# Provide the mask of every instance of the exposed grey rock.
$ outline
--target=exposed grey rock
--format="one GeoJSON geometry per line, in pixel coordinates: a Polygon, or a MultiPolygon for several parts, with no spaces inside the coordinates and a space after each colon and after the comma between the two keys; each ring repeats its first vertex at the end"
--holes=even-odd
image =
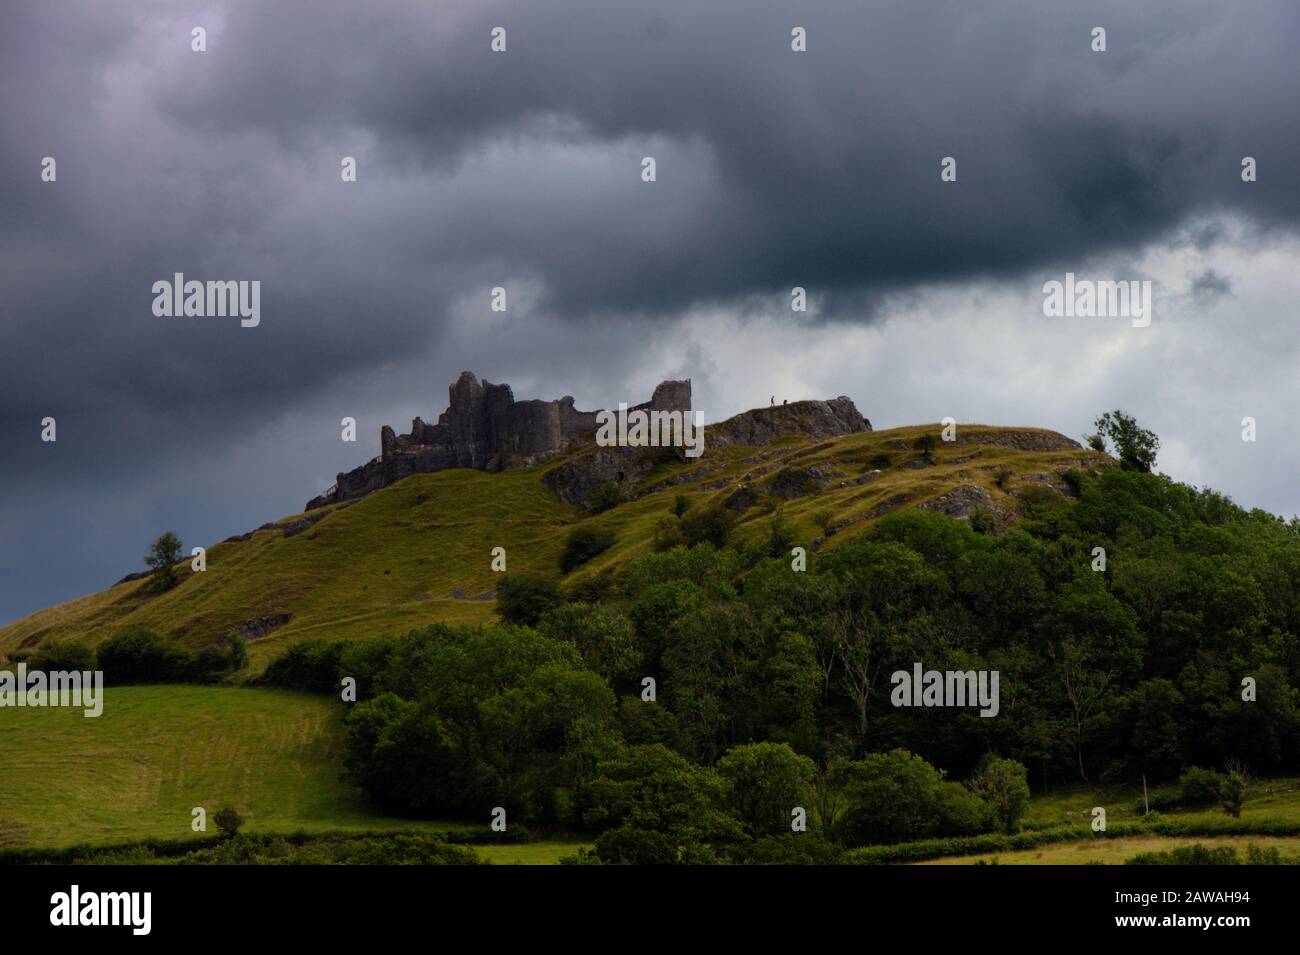
{"type": "Polygon", "coordinates": [[[278,525],[283,531],[284,537],[291,537],[303,532],[328,515],[328,512],[318,512],[305,515],[297,520],[278,525]]]}
{"type": "Polygon", "coordinates": [[[830,484],[833,470],[829,465],[819,464],[806,467],[790,466],[779,471],[769,482],[767,488],[771,493],[785,500],[790,500],[822,490],[830,484]]]}
{"type": "Polygon", "coordinates": [[[841,482],[840,487],[845,488],[862,485],[875,480],[881,476],[883,472],[879,469],[875,469],[863,475],[841,482]]]}
{"type": "Polygon", "coordinates": [[[968,520],[977,510],[986,510],[997,516],[998,514],[991,497],[985,489],[974,485],[963,484],[944,494],[918,505],[918,509],[934,510],[954,518],[968,520]]]}
{"type": "Polygon", "coordinates": [[[828,401],[799,401],[791,404],[765,407],[743,412],[723,422],[706,427],[706,446],[745,445],[763,445],[780,436],[801,433],[816,439],[839,436],[871,430],[871,426],[848,397],[841,396],[828,401]]]}
{"type": "Polygon", "coordinates": [[[252,640],[264,637],[285,624],[290,620],[290,614],[285,613],[257,618],[246,621],[240,624],[240,633],[245,639],[252,640]]]}

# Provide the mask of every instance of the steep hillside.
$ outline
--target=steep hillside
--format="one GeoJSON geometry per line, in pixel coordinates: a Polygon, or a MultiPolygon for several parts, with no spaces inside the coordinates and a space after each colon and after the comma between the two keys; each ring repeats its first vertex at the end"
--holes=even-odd
{"type": "Polygon", "coordinates": [[[1069,494],[1062,475],[1071,468],[1107,466],[1112,460],[1047,430],[959,425],[957,442],[939,441],[940,425],[926,425],[820,439],[788,434],[761,446],[714,446],[698,461],[659,459],[637,483],[622,488],[624,502],[601,514],[587,515],[557,498],[544,476],[567,462],[492,474],[466,469],[414,475],[366,497],[297,515],[210,547],[205,574],[193,574],[185,562],[178,587],[157,595],[144,579],[127,580],[107,590],[41,611],[0,629],[0,654],[76,637],[95,644],[128,626],[142,626],[197,648],[217,641],[233,628],[248,637],[255,670],[295,639],[378,636],[436,622],[488,620],[493,616],[492,548],[505,547],[509,570],[555,573],[568,529],[583,521],[614,530],[618,543],[573,576],[593,573],[651,548],[656,523],[681,493],[697,502],[723,501],[738,514],[737,537],[765,534],[768,516],[779,506],[798,539],[818,551],[832,550],[893,509],[930,506],[962,519],[984,510],[1001,527],[1017,521],[1025,500],[1069,494]],[[926,434],[935,439],[930,460],[915,444],[926,434]]]}

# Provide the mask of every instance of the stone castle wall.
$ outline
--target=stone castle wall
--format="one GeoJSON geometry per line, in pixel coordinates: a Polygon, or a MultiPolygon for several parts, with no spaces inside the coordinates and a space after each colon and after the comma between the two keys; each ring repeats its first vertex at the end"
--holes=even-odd
{"type": "MultiPolygon", "coordinates": [[[[455,468],[471,468],[490,471],[535,465],[579,443],[594,441],[598,412],[577,411],[571,395],[552,401],[534,399],[516,401],[509,386],[482,381],[466,370],[449,389],[449,406],[432,426],[416,417],[408,434],[399,435],[386,425],[381,431],[381,456],[349,472],[338,474],[335,487],[307,503],[307,510],[363,496],[409,475],[455,468]]],[[[687,380],[661,382],[648,403],[638,406],[659,410],[691,411],[691,382],[687,380]]]]}

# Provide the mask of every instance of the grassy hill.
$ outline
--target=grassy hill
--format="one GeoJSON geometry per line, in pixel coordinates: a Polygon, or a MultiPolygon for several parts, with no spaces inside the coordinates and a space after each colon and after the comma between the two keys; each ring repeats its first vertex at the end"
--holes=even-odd
{"type": "Polygon", "coordinates": [[[379,817],[364,807],[356,791],[340,780],[338,756],[342,724],[342,710],[329,699],[284,691],[194,686],[132,686],[107,689],[103,716],[89,720],[76,708],[11,709],[0,723],[0,847],[119,843],[147,838],[178,839],[199,838],[191,829],[192,807],[206,808],[209,835],[216,832],[212,815],[229,804],[247,817],[250,830],[268,832],[397,829],[403,821],[379,817]]]}
{"type": "Polygon", "coordinates": [[[434,622],[468,622],[492,619],[496,576],[490,566],[492,547],[506,547],[508,570],[555,573],[568,529],[583,521],[613,529],[618,543],[574,576],[595,572],[650,549],[655,525],[681,493],[697,502],[727,498],[742,486],[752,489],[753,503],[740,515],[739,538],[764,534],[768,516],[779,505],[798,539],[826,551],[859,534],[883,515],[898,508],[954,500],[959,506],[971,487],[981,489],[1001,523],[1015,520],[1024,499],[1056,495],[1061,473],[1072,467],[1111,464],[1107,456],[1073,447],[1058,435],[1037,429],[958,426],[958,442],[936,442],[931,465],[913,446],[923,435],[939,436],[940,425],[921,425],[817,441],[790,435],[760,449],[732,446],[713,449],[694,462],[662,464],[628,494],[631,499],[602,514],[587,516],[560,501],[543,482],[544,467],[493,474],[463,469],[413,476],[363,499],[279,520],[277,526],[209,548],[206,573],[195,574],[183,563],[180,585],[163,594],[152,593],[146,580],[133,580],[34,614],[0,629],[0,653],[33,648],[47,641],[79,639],[95,644],[129,626],[143,626],[195,648],[216,642],[232,629],[248,634],[254,672],[294,641],[309,638],[362,638],[405,631],[434,622]]]}

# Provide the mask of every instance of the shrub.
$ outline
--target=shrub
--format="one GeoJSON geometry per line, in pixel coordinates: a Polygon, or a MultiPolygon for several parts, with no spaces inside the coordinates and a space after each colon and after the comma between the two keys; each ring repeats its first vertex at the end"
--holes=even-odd
{"type": "Polygon", "coordinates": [[[153,632],[143,629],[134,629],[119,634],[102,643],[97,652],[99,670],[103,670],[105,681],[114,684],[149,683],[187,680],[193,675],[196,655],[182,645],[167,640],[153,632]]]}
{"type": "Polygon", "coordinates": [[[236,810],[230,807],[225,807],[215,814],[214,821],[221,833],[228,838],[232,838],[237,835],[240,828],[245,820],[236,810]]]}
{"type": "Polygon", "coordinates": [[[653,550],[657,553],[662,553],[678,546],[684,546],[685,538],[682,532],[680,520],[672,517],[664,517],[656,523],[653,539],[653,550]]]}
{"type": "Polygon", "coordinates": [[[995,534],[997,529],[997,520],[992,511],[986,508],[978,508],[970,515],[970,528],[980,534],[991,536],[995,534]]]}
{"type": "Polygon", "coordinates": [[[768,545],[769,555],[775,557],[782,557],[788,554],[795,544],[795,538],[794,534],[785,521],[783,511],[777,510],[770,521],[768,545]]]}
{"type": "Polygon", "coordinates": [[[990,808],[999,827],[1003,832],[1012,833],[1018,830],[1020,821],[1028,808],[1030,796],[1026,766],[1014,760],[990,756],[985,757],[971,783],[972,789],[990,808]]]}
{"type": "Polygon", "coordinates": [[[566,599],[571,602],[582,603],[598,603],[612,594],[616,585],[613,566],[608,566],[595,573],[589,574],[569,584],[566,590],[566,599]]]}
{"type": "Polygon", "coordinates": [[[534,627],[546,611],[563,603],[563,597],[558,583],[552,578],[528,574],[508,574],[501,579],[496,592],[497,612],[505,622],[534,627]]]}
{"type": "Polygon", "coordinates": [[[227,633],[226,640],[229,647],[229,665],[232,671],[238,671],[248,666],[249,658],[246,640],[236,631],[232,630],[227,633]]]}
{"type": "Polygon", "coordinates": [[[593,491],[587,503],[588,512],[595,514],[603,512],[613,508],[621,502],[622,494],[620,486],[617,482],[610,481],[597,486],[593,491]]]}
{"type": "Polygon", "coordinates": [[[814,833],[798,833],[788,832],[780,835],[767,836],[756,840],[747,846],[741,854],[743,863],[754,865],[834,865],[840,863],[844,849],[814,833]]]}
{"type": "Polygon", "coordinates": [[[680,524],[682,533],[689,547],[708,542],[718,549],[725,546],[730,537],[735,518],[731,511],[718,501],[705,507],[693,509],[682,518],[680,524]]]}
{"type": "Polygon", "coordinates": [[[1223,780],[1223,775],[1212,769],[1191,766],[1185,769],[1179,778],[1180,791],[1183,801],[1189,804],[1207,804],[1217,801],[1223,780]]]}
{"type": "Polygon", "coordinates": [[[96,655],[94,650],[80,641],[64,641],[41,646],[27,662],[28,668],[32,670],[53,671],[93,671],[96,667],[96,655]]]}
{"type": "Polygon", "coordinates": [[[1219,786],[1219,796],[1224,812],[1234,818],[1238,818],[1247,797],[1250,780],[1249,776],[1244,767],[1237,765],[1230,765],[1219,786]]]}
{"type": "Polygon", "coordinates": [[[579,524],[569,532],[560,560],[561,573],[567,574],[611,547],[617,539],[612,529],[579,524]]]}
{"type": "Polygon", "coordinates": [[[1041,484],[1031,483],[1020,488],[1015,495],[1026,508],[1043,507],[1047,508],[1058,507],[1065,503],[1065,498],[1061,494],[1049,487],[1041,484]]]}
{"type": "Polygon", "coordinates": [[[320,640],[312,640],[296,643],[282,655],[271,662],[262,677],[265,682],[273,685],[312,692],[329,693],[338,687],[340,679],[339,664],[344,645],[320,640]]]}
{"type": "Polygon", "coordinates": [[[681,518],[692,506],[692,501],[686,494],[677,494],[674,499],[672,512],[677,518],[681,518]]]}
{"type": "Polygon", "coordinates": [[[1240,864],[1235,848],[1228,846],[1210,848],[1198,843],[1190,846],[1179,846],[1167,851],[1141,853],[1126,860],[1125,865],[1235,865],[1240,864]]]}
{"type": "Polygon", "coordinates": [[[828,509],[823,509],[813,514],[813,522],[822,530],[824,535],[828,537],[834,535],[834,515],[832,511],[828,509]]]}

